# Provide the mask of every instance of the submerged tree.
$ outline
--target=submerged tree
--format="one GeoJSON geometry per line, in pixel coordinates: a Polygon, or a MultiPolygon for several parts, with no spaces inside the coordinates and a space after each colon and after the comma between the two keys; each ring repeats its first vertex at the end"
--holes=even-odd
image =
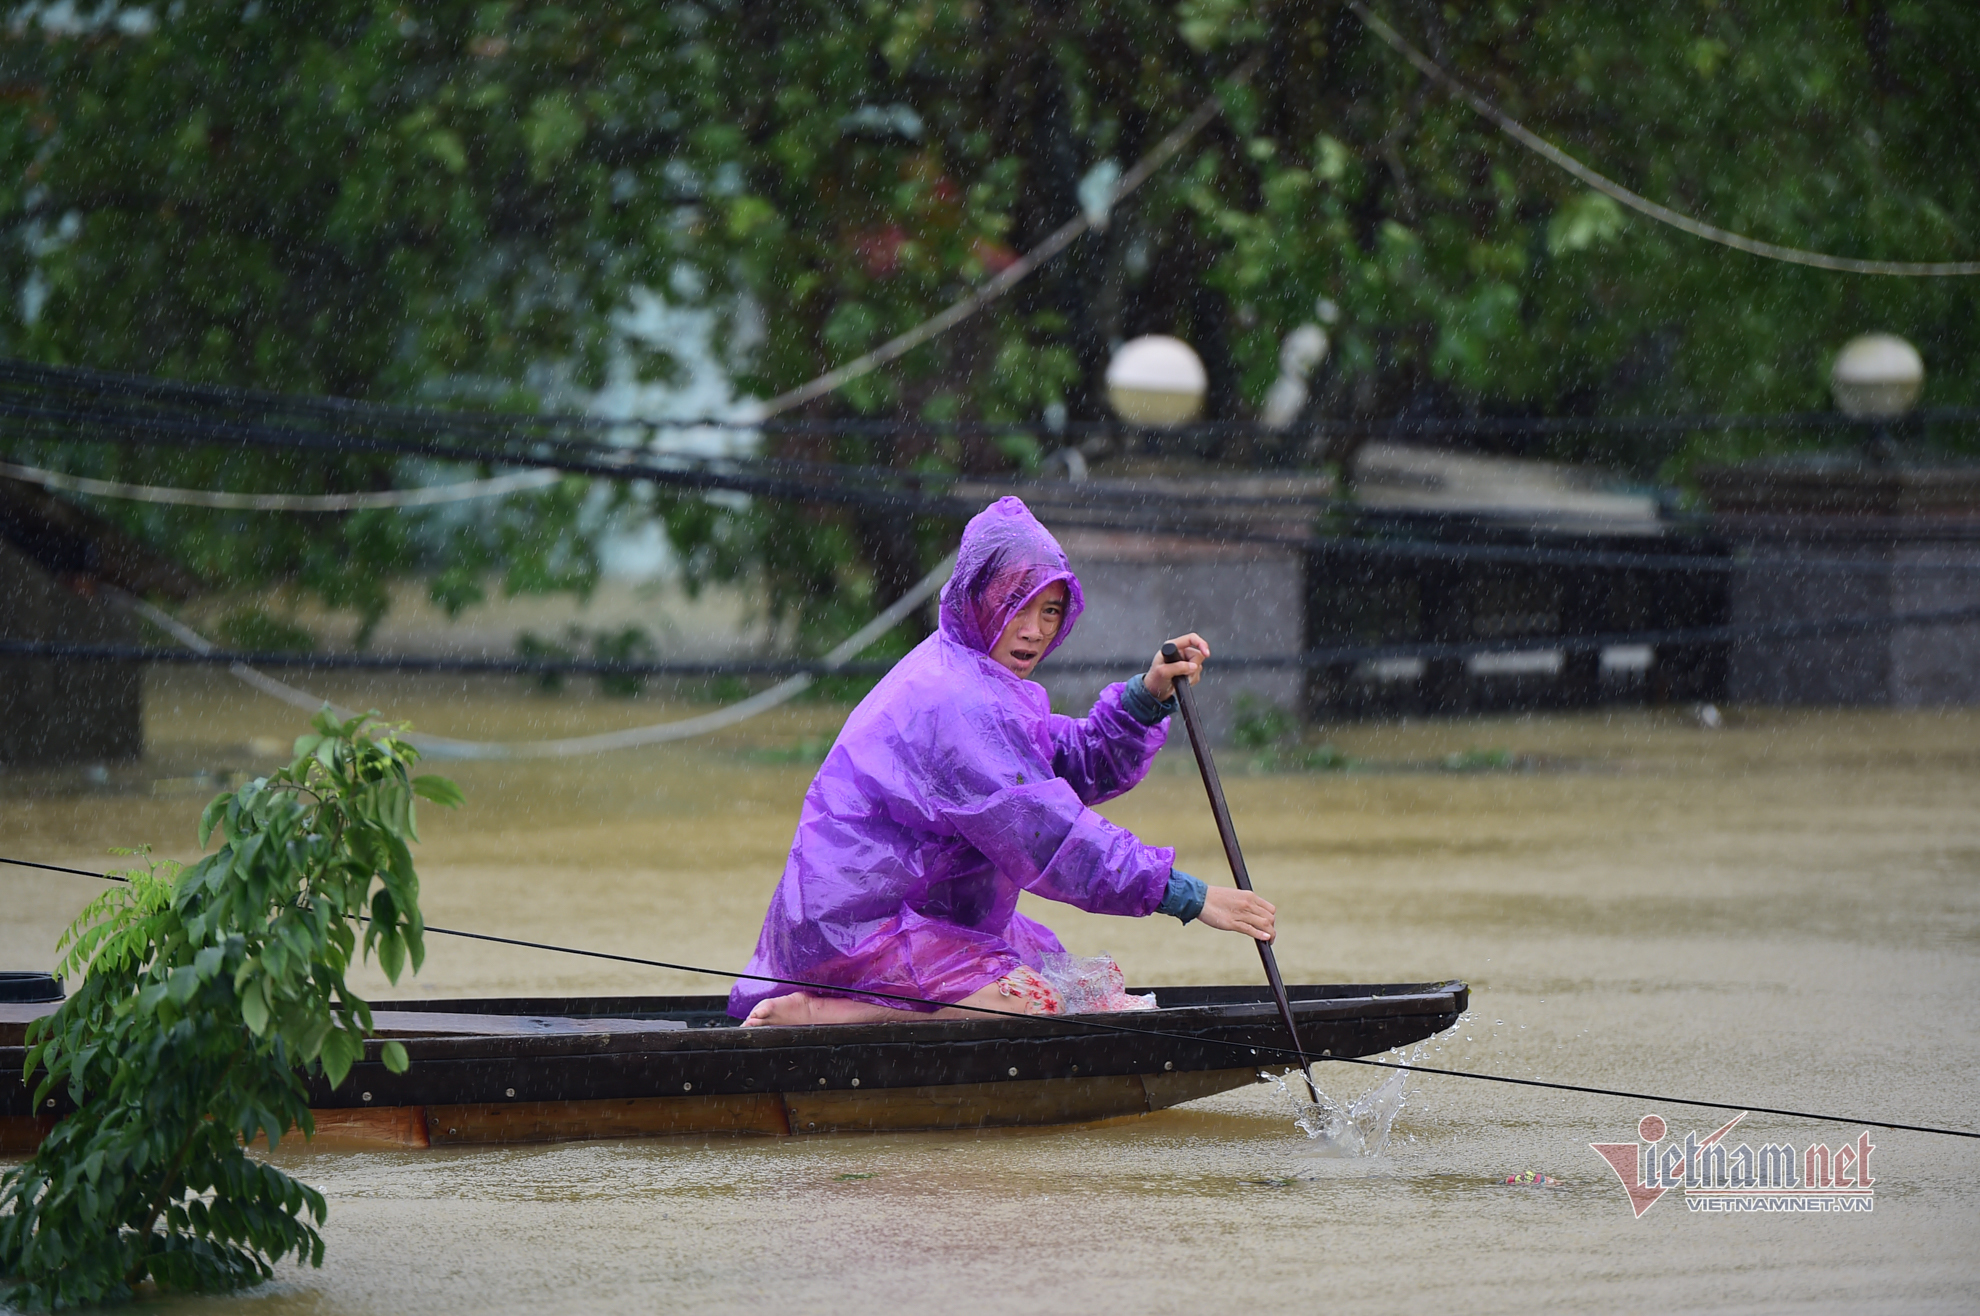
{"type": "MultiPolygon", "coordinates": [[[[1970,281],[1869,279],[1780,265],[1704,244],[1625,213],[1508,141],[1377,43],[1340,0],[855,4],[840,0],[466,4],[194,2],[155,10],[26,9],[1,36],[0,152],[11,164],[0,216],[20,240],[0,254],[16,295],[0,306],[0,333],[16,355],[216,382],[456,405],[528,404],[626,368],[664,378],[672,349],[619,332],[635,290],[714,312],[716,347],[744,386],[766,395],[814,376],[935,312],[1072,215],[1204,97],[1222,89],[1229,111],[1091,236],[993,310],[813,409],[816,416],[919,418],[927,432],[790,446],[794,455],[980,471],[1018,467],[1058,440],[1044,425],[999,444],[950,423],[1101,417],[1097,380],[1111,341],[1145,331],[1181,332],[1206,356],[1214,417],[1255,415],[1287,334],[1331,303],[1335,349],[1315,402],[1331,416],[1779,409],[1822,406],[1826,358],[1841,338],[1873,326],[1905,333],[1925,350],[1938,400],[1969,400],[1977,355],[1970,281]],[[1244,89],[1226,79],[1253,52],[1266,60],[1244,89]]],[[[1398,0],[1387,16],[1449,68],[1577,156],[1648,195],[1760,238],[1849,254],[1930,261],[1980,253],[1980,162],[1975,162],[1980,16],[1970,5],[1890,3],[1448,6],[1398,0]]],[[[597,572],[581,492],[573,486],[453,518],[364,513],[337,520],[120,507],[121,515],[233,584],[285,581],[375,617],[391,576],[446,562],[435,596],[461,607],[497,567],[509,589],[584,588],[597,572]]],[[[920,564],[913,528],[881,518],[761,504],[746,514],[663,500],[671,533],[706,566],[768,561],[781,601],[823,609],[901,590],[920,564]]],[[[340,492],[407,478],[386,459],[35,448],[71,470],[216,487],[340,492]]],[[[1648,470],[1704,451],[1563,438],[1551,451],[1648,470]]]]}
{"type": "MultiPolygon", "coordinates": [[[[260,1281],[284,1255],[321,1264],[322,1194],[246,1153],[253,1142],[313,1132],[304,1078],[318,1073],[337,1086],[363,1054],[372,1014],[344,978],[356,954],[374,954],[390,979],[423,960],[423,924],[408,841],[415,841],[414,796],[453,806],[460,794],[445,778],[409,775],[416,751],[364,717],[340,722],[325,711],[285,769],[213,800],[200,821],[201,844],[217,832],[221,848],[189,868],[149,864],[88,906],[65,936],[63,969],[83,982],[54,1014],[30,1026],[26,1069],[37,1108],[60,1094],[75,1103],[28,1162],[0,1178],[0,1297],[28,1307],[60,1308],[127,1297],[139,1283],[207,1292],[260,1281]]],[[[386,1040],[378,1054],[396,1072],[408,1067],[403,1044],[386,1040]]]]}

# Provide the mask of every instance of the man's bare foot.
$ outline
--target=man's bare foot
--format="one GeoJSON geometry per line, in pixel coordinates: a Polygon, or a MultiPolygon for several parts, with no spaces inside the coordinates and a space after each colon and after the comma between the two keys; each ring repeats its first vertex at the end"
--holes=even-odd
{"type": "Polygon", "coordinates": [[[928,1014],[842,998],[796,992],[760,1001],[743,1022],[742,1027],[893,1022],[935,1019],[982,1018],[985,1011],[1015,1014],[1061,1014],[1064,1008],[1057,993],[1032,971],[1021,967],[1003,980],[987,985],[957,1004],[971,1009],[949,1007],[928,1014]]]}
{"type": "Polygon", "coordinates": [[[766,999],[758,1003],[743,1022],[742,1027],[797,1025],[813,1023],[812,1013],[817,999],[806,993],[799,992],[766,999]]]}
{"type": "Polygon", "coordinates": [[[758,1002],[743,1023],[744,1027],[896,1022],[931,1017],[902,1009],[838,997],[796,992],[758,1002]]]}

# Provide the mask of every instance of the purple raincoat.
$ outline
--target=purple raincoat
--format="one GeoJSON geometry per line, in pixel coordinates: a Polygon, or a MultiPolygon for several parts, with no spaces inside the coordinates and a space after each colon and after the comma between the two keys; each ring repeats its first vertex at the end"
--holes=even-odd
{"type": "MultiPolygon", "coordinates": [[[[1140,782],[1166,738],[1166,726],[1145,727],[1125,711],[1120,684],[1106,688],[1085,720],[1052,714],[1045,689],[1010,672],[988,655],[1010,619],[1052,582],[1065,581],[1069,605],[1052,649],[1069,636],[1082,607],[1082,593],[1059,544],[1018,499],[1006,496],[968,522],[952,577],[942,592],[939,629],[894,667],[850,716],[806,795],[787,865],[770,905],[748,972],[840,986],[853,998],[863,989],[956,1003],[1022,964],[1040,969],[1043,956],[1064,950],[1051,930],[1015,911],[1021,889],[1098,913],[1145,917],[1162,902],[1175,851],[1144,844],[1091,809],[1140,782]]],[[[797,988],[745,979],[732,990],[728,1010],[740,1019],[759,1001],[797,988]]]]}

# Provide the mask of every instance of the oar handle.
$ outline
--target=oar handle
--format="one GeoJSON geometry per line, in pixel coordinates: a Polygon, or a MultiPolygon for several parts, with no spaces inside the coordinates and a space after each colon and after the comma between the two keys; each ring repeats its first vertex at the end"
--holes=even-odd
{"type": "MultiPolygon", "coordinates": [[[[1218,831],[1237,886],[1246,891],[1253,890],[1230,817],[1219,777],[1201,724],[1188,678],[1178,678],[1172,686],[1204,783],[1218,831]]],[[[1185,659],[1173,640],[1162,645],[1162,655],[1165,662],[1179,662],[1185,659]]],[[[1270,944],[1259,942],[1261,949],[1270,957],[1270,944]]]]}
{"type": "MultiPolygon", "coordinates": [[[[1188,678],[1178,677],[1173,684],[1174,694],[1196,759],[1226,856],[1236,885],[1247,893],[1253,890],[1207,739],[1203,731],[1188,678]]],[[[1275,1001],[1301,1064],[1301,1070],[1316,1104],[1320,1101],[1271,943],[1255,941],[1275,1001]]],[[[1163,644],[1161,652],[1165,663],[1183,662],[1183,654],[1172,640],[1163,644]]]]}

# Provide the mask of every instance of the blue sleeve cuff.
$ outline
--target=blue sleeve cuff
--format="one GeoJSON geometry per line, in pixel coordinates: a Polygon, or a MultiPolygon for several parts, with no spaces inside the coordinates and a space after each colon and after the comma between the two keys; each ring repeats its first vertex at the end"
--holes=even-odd
{"type": "Polygon", "coordinates": [[[1174,916],[1186,924],[1200,916],[1207,897],[1207,883],[1180,870],[1172,869],[1164,897],[1154,912],[1174,916]]]}
{"type": "Polygon", "coordinates": [[[1145,726],[1154,726],[1176,711],[1177,705],[1173,694],[1168,701],[1157,701],[1146,687],[1143,676],[1137,675],[1123,683],[1122,705],[1131,717],[1145,726]]]}

